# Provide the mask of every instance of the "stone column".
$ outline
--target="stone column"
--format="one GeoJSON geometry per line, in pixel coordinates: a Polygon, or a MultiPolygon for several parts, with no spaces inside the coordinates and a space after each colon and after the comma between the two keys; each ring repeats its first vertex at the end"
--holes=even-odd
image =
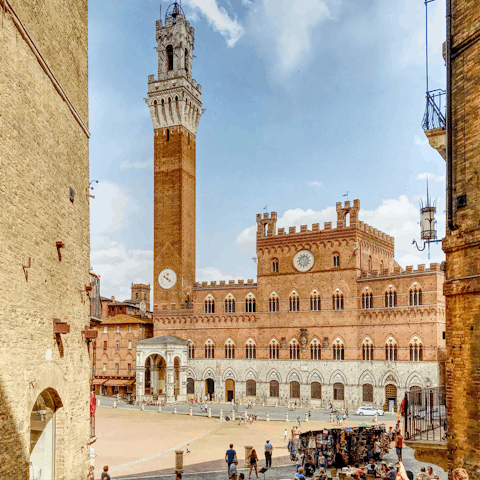
{"type": "Polygon", "coordinates": [[[190,405],[189,411],[189,415],[192,416],[193,414],[193,409],[190,405]]]}
{"type": "Polygon", "coordinates": [[[158,366],[156,365],[152,365],[150,369],[150,382],[152,393],[152,395],[158,395],[158,366]]]}
{"type": "Polygon", "coordinates": [[[178,450],[176,450],[175,453],[175,472],[180,474],[183,473],[183,453],[185,452],[178,450]]]}
{"type": "Polygon", "coordinates": [[[309,420],[308,413],[305,413],[305,422],[308,422],[309,420]]]}
{"type": "Polygon", "coordinates": [[[180,366],[179,373],[179,394],[177,398],[177,401],[182,402],[187,400],[187,387],[186,389],[187,367],[185,366],[180,366]]]}
{"type": "Polygon", "coordinates": [[[166,403],[173,403],[175,402],[175,398],[174,385],[175,387],[174,378],[174,366],[172,365],[168,366],[167,364],[166,371],[166,378],[165,382],[166,388],[166,403]]]}
{"type": "Polygon", "coordinates": [[[285,413],[285,421],[288,422],[288,413],[289,412],[285,413]]]}
{"type": "Polygon", "coordinates": [[[145,394],[145,367],[143,366],[137,366],[136,369],[136,399],[140,401],[142,400],[145,394]]]}
{"type": "Polygon", "coordinates": [[[269,414],[267,411],[266,416],[266,421],[267,421],[271,420],[269,418],[269,414]]]}
{"type": "Polygon", "coordinates": [[[220,409],[220,413],[219,420],[222,421],[223,421],[223,409],[220,409]]]}
{"type": "Polygon", "coordinates": [[[245,461],[244,466],[246,467],[250,467],[250,463],[249,458],[248,458],[252,451],[253,447],[253,446],[248,445],[246,446],[245,447],[245,461]]]}

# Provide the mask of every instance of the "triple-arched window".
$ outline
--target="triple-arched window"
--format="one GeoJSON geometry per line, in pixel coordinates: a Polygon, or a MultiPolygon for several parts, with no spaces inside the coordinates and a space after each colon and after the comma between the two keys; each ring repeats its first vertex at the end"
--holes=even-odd
{"type": "Polygon", "coordinates": [[[249,359],[255,359],[256,357],[256,347],[255,342],[251,339],[250,338],[247,342],[245,347],[246,351],[246,358],[249,359]]]}
{"type": "Polygon", "coordinates": [[[410,306],[413,306],[422,305],[422,291],[420,288],[418,289],[415,287],[414,289],[410,289],[410,306]]]}
{"type": "Polygon", "coordinates": [[[390,337],[387,341],[385,345],[385,359],[388,361],[397,361],[397,344],[393,337],[390,337]]]}
{"type": "Polygon", "coordinates": [[[269,345],[269,358],[272,359],[279,359],[279,346],[278,342],[274,339],[272,339],[269,345]]]}
{"type": "Polygon", "coordinates": [[[310,310],[315,311],[320,311],[321,309],[321,299],[319,294],[316,289],[311,293],[310,300],[310,310]]]}
{"type": "Polygon", "coordinates": [[[212,295],[208,295],[206,298],[204,303],[205,307],[205,313],[215,313],[215,301],[212,295]]]}
{"type": "Polygon", "coordinates": [[[230,293],[225,299],[225,313],[235,313],[235,299],[230,293]]]}
{"type": "Polygon", "coordinates": [[[205,344],[205,358],[210,359],[215,358],[215,354],[214,356],[215,349],[213,341],[210,339],[208,339],[205,344]]]}
{"type": "Polygon", "coordinates": [[[363,293],[362,296],[362,309],[369,309],[373,308],[373,294],[371,293],[363,293]]]}
{"type": "Polygon", "coordinates": [[[297,340],[296,339],[292,339],[292,340],[290,343],[290,359],[298,360],[300,356],[299,354],[300,350],[299,344],[297,340]]]}
{"type": "Polygon", "coordinates": [[[273,292],[270,296],[269,301],[269,311],[272,312],[278,312],[279,310],[279,301],[278,296],[274,293],[273,292]]]}
{"type": "Polygon", "coordinates": [[[421,341],[416,337],[410,342],[410,361],[423,361],[423,345],[421,341]]]}
{"type": "Polygon", "coordinates": [[[252,293],[248,294],[245,300],[245,311],[248,313],[255,313],[256,311],[256,300],[252,293]]]}
{"type": "Polygon", "coordinates": [[[362,359],[365,361],[369,361],[373,360],[373,355],[374,349],[372,341],[368,338],[367,338],[363,341],[362,346],[362,359]]]}
{"type": "Polygon", "coordinates": [[[344,299],[343,294],[339,293],[335,293],[337,294],[333,294],[332,299],[332,309],[335,310],[343,310],[344,308],[344,299]]]}
{"type": "Polygon", "coordinates": [[[314,360],[320,360],[321,358],[321,348],[320,343],[317,339],[313,339],[310,346],[311,359],[314,360]]]}
{"type": "Polygon", "coordinates": [[[333,360],[344,360],[345,358],[344,351],[345,351],[343,343],[340,339],[337,339],[334,343],[332,348],[333,352],[333,360]]]}
{"type": "Polygon", "coordinates": [[[295,312],[300,311],[299,298],[298,294],[295,291],[291,293],[290,298],[290,310],[291,312],[295,312]]]}
{"type": "Polygon", "coordinates": [[[385,292],[385,306],[386,308],[390,308],[397,307],[397,292],[393,290],[392,290],[385,292]]]}
{"type": "Polygon", "coordinates": [[[230,339],[228,339],[225,343],[225,358],[230,359],[234,359],[235,357],[235,346],[234,342],[230,339]]]}

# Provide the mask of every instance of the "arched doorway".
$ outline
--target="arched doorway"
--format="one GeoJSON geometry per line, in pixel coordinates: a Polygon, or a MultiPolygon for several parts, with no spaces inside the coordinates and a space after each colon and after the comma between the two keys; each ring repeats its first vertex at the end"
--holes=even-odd
{"type": "Polygon", "coordinates": [[[160,396],[165,396],[166,394],[165,378],[166,372],[166,361],[161,355],[155,354],[151,354],[147,359],[145,363],[145,395],[160,396]]]}
{"type": "Polygon", "coordinates": [[[213,379],[211,378],[207,378],[205,381],[205,394],[209,400],[212,400],[213,398],[214,393],[215,389],[215,384],[213,379]]]}
{"type": "Polygon", "coordinates": [[[386,401],[388,408],[389,411],[392,411],[397,404],[397,389],[396,385],[390,384],[389,384],[385,386],[385,393],[386,401]]]}
{"type": "Polygon", "coordinates": [[[56,413],[57,409],[63,406],[57,393],[52,389],[45,389],[38,397],[32,409],[30,417],[30,479],[35,478],[54,478],[55,474],[55,457],[56,435],[56,413]]]}
{"type": "Polygon", "coordinates": [[[227,402],[235,401],[235,381],[232,379],[227,379],[225,382],[225,391],[226,397],[225,397],[227,402]]]}
{"type": "Polygon", "coordinates": [[[295,381],[291,381],[293,382],[290,382],[290,398],[295,398],[293,399],[300,398],[300,386],[299,382],[295,381]]]}
{"type": "Polygon", "coordinates": [[[195,382],[194,378],[189,377],[188,379],[187,377],[187,396],[188,396],[187,400],[194,398],[195,390],[195,382]]]}

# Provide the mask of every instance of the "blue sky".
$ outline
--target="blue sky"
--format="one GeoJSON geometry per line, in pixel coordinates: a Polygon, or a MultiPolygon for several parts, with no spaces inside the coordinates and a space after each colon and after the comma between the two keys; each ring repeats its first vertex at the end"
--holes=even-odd
{"type": "MultiPolygon", "coordinates": [[[[202,87],[203,114],[197,134],[197,280],[256,279],[255,250],[255,215],[265,208],[278,213],[277,228],[335,220],[335,202],[348,199],[361,199],[361,219],[396,238],[396,260],[403,266],[444,260],[440,245],[433,245],[431,259],[411,246],[412,239],[419,239],[419,198],[426,196],[425,178],[428,174],[430,194],[437,199],[438,236],[444,236],[445,161],[428,144],[421,127],[425,104],[425,7],[421,0],[390,2],[382,0],[182,0],[185,15],[195,29],[193,76],[202,87]]],[[[91,266],[101,277],[102,295],[128,299],[131,282],[153,283],[153,128],[146,103],[148,74],[157,74],[155,22],[171,3],[157,0],[97,0],[89,1],[90,178],[96,180],[91,207],[91,266]]],[[[445,0],[429,3],[430,89],[445,87],[445,69],[440,47],[445,37],[445,0]]]]}

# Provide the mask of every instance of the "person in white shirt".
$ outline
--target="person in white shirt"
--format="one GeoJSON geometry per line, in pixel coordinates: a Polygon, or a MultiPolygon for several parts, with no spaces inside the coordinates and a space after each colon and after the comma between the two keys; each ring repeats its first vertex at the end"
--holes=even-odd
{"type": "Polygon", "coordinates": [[[287,439],[287,429],[285,429],[284,432],[284,441],[288,440],[287,439]]]}

